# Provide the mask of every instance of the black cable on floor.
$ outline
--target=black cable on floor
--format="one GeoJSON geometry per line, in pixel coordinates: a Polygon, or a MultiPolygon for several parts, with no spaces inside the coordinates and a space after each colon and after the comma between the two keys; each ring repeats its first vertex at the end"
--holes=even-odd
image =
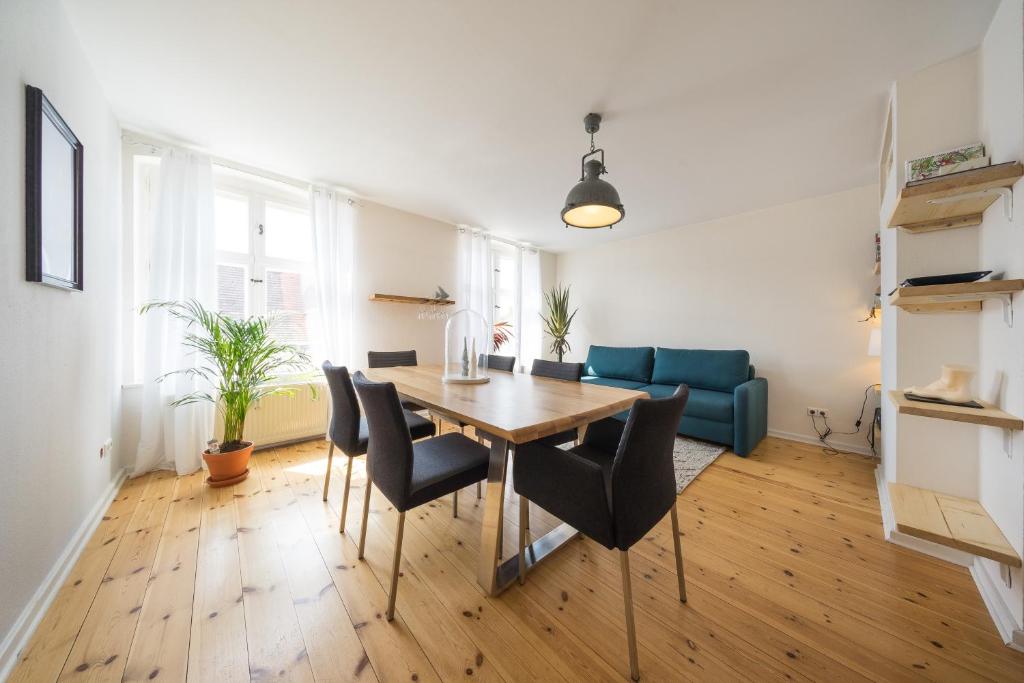
{"type": "MultiPolygon", "coordinates": [[[[859,415],[855,423],[855,430],[848,432],[838,432],[833,430],[828,424],[828,418],[824,416],[820,416],[823,422],[824,430],[819,429],[817,421],[818,415],[811,415],[812,425],[821,443],[826,454],[833,455],[837,455],[844,452],[828,443],[828,438],[833,435],[854,435],[860,432],[868,398],[869,392],[879,384],[872,384],[866,387],[859,415]]],[[[872,444],[872,452],[874,448],[872,444]]]]}

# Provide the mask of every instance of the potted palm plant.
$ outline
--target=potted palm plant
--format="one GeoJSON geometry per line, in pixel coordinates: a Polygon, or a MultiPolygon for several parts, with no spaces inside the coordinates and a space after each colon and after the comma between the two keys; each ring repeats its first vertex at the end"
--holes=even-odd
{"type": "Polygon", "coordinates": [[[293,345],[276,341],[272,335],[272,321],[260,316],[237,319],[208,310],[196,300],[184,302],[152,302],[141,307],[141,314],[159,309],[184,322],[186,327],[183,344],[201,357],[202,361],[196,366],[173,371],[161,376],[157,381],[173,375],[183,375],[199,379],[206,387],[183,396],[171,403],[176,407],[205,401],[214,404],[223,426],[223,436],[220,442],[213,441],[202,455],[210,471],[209,483],[213,486],[223,486],[240,482],[247,477],[253,443],[244,440],[244,428],[248,410],[261,398],[273,395],[294,395],[294,388],[273,385],[283,373],[307,370],[311,364],[308,355],[293,345]]]}
{"type": "Polygon", "coordinates": [[[556,354],[559,362],[563,361],[564,354],[572,349],[567,339],[571,324],[578,310],[576,309],[569,313],[569,303],[570,287],[563,287],[559,284],[554,286],[550,292],[544,294],[545,303],[547,307],[547,316],[540,314],[545,327],[545,332],[552,338],[551,352],[556,354]]]}

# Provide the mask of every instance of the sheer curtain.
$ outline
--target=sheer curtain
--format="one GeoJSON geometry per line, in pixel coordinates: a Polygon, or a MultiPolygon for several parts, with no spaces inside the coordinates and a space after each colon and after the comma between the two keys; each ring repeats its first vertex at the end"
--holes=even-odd
{"type": "MultiPolygon", "coordinates": [[[[487,329],[491,329],[493,322],[493,275],[490,236],[480,231],[460,226],[458,237],[458,275],[456,297],[456,308],[473,310],[481,314],[487,323],[487,329]]],[[[485,344],[485,348],[478,348],[478,353],[487,353],[491,350],[485,344]]],[[[471,333],[467,330],[453,330],[458,335],[471,333]]]]}
{"type": "Polygon", "coordinates": [[[530,371],[534,359],[542,357],[542,341],[541,308],[542,294],[540,260],[539,250],[529,246],[523,246],[520,250],[520,291],[519,360],[526,373],[530,371]]]}
{"type": "Polygon", "coordinates": [[[350,198],[325,188],[313,187],[310,193],[310,212],[313,234],[317,308],[316,314],[321,330],[320,348],[315,349],[314,366],[326,359],[337,365],[351,366],[351,318],[352,308],[351,291],[353,264],[353,230],[357,214],[357,206],[350,198]]]}
{"type": "MultiPolygon", "coordinates": [[[[149,237],[149,267],[146,282],[146,301],[183,301],[194,298],[209,308],[215,306],[214,212],[212,170],[209,158],[189,152],[171,149],[161,154],[153,232],[149,237]]],[[[141,330],[143,337],[143,382],[140,441],[131,470],[134,477],[155,469],[173,469],[179,474],[187,474],[202,467],[201,455],[207,440],[213,437],[214,407],[206,402],[176,408],[169,403],[181,396],[201,388],[195,378],[176,374],[158,383],[157,378],[171,371],[199,365],[199,359],[182,345],[185,325],[159,309],[145,313],[141,330]]]]}

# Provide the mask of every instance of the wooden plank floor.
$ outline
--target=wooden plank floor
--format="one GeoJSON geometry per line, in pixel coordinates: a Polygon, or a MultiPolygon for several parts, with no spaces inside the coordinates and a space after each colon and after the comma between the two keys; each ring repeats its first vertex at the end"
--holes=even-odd
{"type": "MultiPolygon", "coordinates": [[[[397,515],[378,491],[371,498],[366,562],[357,561],[355,549],[365,482],[362,458],[355,463],[346,535],[337,533],[344,458],[334,479],[328,504],[321,501],[327,446],[318,441],[258,453],[249,480],[230,489],[209,489],[199,473],[182,478],[160,473],[126,482],[25,651],[10,681],[90,680],[245,681],[623,680],[629,676],[617,555],[586,539],[576,540],[497,599],[485,596],[475,581],[481,510],[472,488],[460,492],[459,519],[452,519],[450,498],[421,507],[407,515],[396,620],[384,620],[397,515]]],[[[679,496],[689,603],[677,603],[670,522],[665,518],[631,553],[641,670],[645,680],[1024,680],[1024,655],[1004,647],[966,570],[887,543],[883,540],[871,460],[853,455],[827,456],[820,448],[769,438],[746,460],[727,452],[679,496]]],[[[516,500],[507,501],[505,537],[508,552],[518,535],[516,500]]],[[[534,509],[532,530],[544,532],[556,521],[534,509]]]]}

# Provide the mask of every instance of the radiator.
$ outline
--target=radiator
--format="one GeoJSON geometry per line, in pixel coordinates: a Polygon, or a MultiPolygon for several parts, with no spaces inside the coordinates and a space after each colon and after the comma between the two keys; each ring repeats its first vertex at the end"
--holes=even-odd
{"type": "MultiPolygon", "coordinates": [[[[291,387],[296,392],[292,395],[275,395],[266,397],[257,402],[249,411],[245,423],[244,440],[254,442],[256,449],[316,437],[324,437],[327,429],[330,407],[330,395],[326,384],[316,385],[316,396],[308,385],[301,384],[291,387]]],[[[216,438],[220,440],[223,434],[223,423],[218,419],[216,438]]]]}

